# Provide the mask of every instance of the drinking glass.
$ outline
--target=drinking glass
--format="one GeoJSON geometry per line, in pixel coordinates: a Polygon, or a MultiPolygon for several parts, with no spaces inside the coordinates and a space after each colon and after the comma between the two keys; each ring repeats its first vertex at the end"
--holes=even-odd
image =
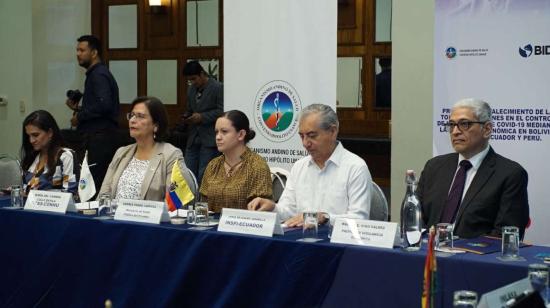
{"type": "Polygon", "coordinates": [[[104,193],[99,196],[98,212],[98,216],[101,216],[100,209],[101,211],[102,207],[106,209],[106,212],[108,216],[114,216],[114,211],[112,211],[111,204],[111,198],[109,193],[104,193]]]}
{"type": "Polygon", "coordinates": [[[317,212],[305,211],[303,214],[303,235],[302,239],[307,242],[310,241],[317,241],[318,229],[318,223],[317,212]]]}
{"type": "Polygon", "coordinates": [[[197,225],[209,225],[208,202],[196,202],[195,206],[195,210],[196,214],[195,219],[197,225]]]}
{"type": "Polygon", "coordinates": [[[196,223],[195,216],[195,211],[193,205],[189,204],[191,205],[188,205],[187,218],[187,223],[190,224],[194,224],[196,223]]]}
{"type": "Polygon", "coordinates": [[[474,308],[477,306],[478,296],[477,298],[477,293],[473,291],[464,290],[454,291],[453,302],[453,307],[458,308],[474,308]]]}
{"type": "Polygon", "coordinates": [[[453,242],[453,225],[449,223],[440,223],[436,225],[436,249],[439,249],[444,247],[452,249],[454,247],[453,242]]]}
{"type": "Polygon", "coordinates": [[[515,226],[503,226],[502,229],[502,248],[501,259],[506,260],[515,260],[520,259],[519,252],[519,228],[515,226]]]}
{"type": "Polygon", "coordinates": [[[17,185],[13,185],[12,187],[11,185],[11,194],[10,192],[11,198],[11,207],[16,208],[23,208],[23,200],[21,191],[21,186],[17,185]]]}
{"type": "Polygon", "coordinates": [[[116,199],[111,199],[110,202],[110,206],[112,213],[113,217],[115,215],[118,204],[117,203],[118,200],[116,199]]]}
{"type": "Polygon", "coordinates": [[[548,265],[544,264],[537,263],[535,264],[530,264],[528,267],[528,276],[534,291],[538,291],[545,302],[545,304],[548,304],[548,296],[547,291],[548,293],[549,275],[549,269],[548,265]]]}
{"type": "Polygon", "coordinates": [[[326,215],[328,216],[327,219],[326,223],[328,226],[328,236],[329,240],[331,238],[334,227],[334,225],[335,219],[331,219],[330,216],[326,215]]]}

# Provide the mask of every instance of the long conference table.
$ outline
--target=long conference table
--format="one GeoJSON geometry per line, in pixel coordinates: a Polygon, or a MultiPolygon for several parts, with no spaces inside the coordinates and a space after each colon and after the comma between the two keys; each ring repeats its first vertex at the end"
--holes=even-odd
{"type": "MultiPolygon", "coordinates": [[[[102,220],[71,213],[65,215],[0,208],[0,307],[103,307],[105,300],[110,299],[115,307],[386,307],[420,307],[422,290],[425,251],[405,252],[399,249],[383,249],[328,243],[326,228],[321,228],[318,236],[324,240],[314,243],[298,242],[302,231],[296,230],[271,238],[217,232],[216,228],[200,231],[191,229],[186,225],[174,225],[167,223],[156,225],[108,220],[102,220]]],[[[477,255],[467,253],[437,258],[439,286],[436,296],[437,307],[452,307],[452,292],[463,289],[473,290],[481,294],[526,277],[528,264],[542,262],[534,255],[550,252],[549,248],[533,246],[521,249],[521,254],[527,261],[503,262],[496,259],[499,254],[477,255]]]]}

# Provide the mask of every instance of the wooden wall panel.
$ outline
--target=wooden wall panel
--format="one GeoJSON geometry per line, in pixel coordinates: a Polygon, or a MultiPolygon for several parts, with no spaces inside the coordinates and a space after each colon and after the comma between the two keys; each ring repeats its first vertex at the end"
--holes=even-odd
{"type": "MultiPolygon", "coordinates": [[[[337,52],[339,57],[363,57],[362,84],[363,105],[359,108],[338,108],[338,114],[341,125],[340,138],[354,141],[350,145],[352,151],[365,158],[376,181],[383,186],[389,186],[391,112],[390,108],[374,108],[375,93],[374,86],[375,58],[380,57],[391,57],[391,42],[379,43],[375,42],[375,0],[338,0],[341,11],[339,15],[337,38],[338,45],[337,52]]],[[[92,11],[92,33],[97,36],[104,42],[108,42],[108,5],[138,4],[138,49],[118,49],[108,50],[104,48],[104,60],[138,60],[138,95],[146,95],[147,80],[146,61],[152,59],[176,59],[178,63],[178,105],[167,105],[170,127],[175,127],[186,107],[187,82],[180,72],[188,59],[218,59],[220,63],[220,78],[223,82],[223,9],[224,1],[220,0],[219,11],[219,47],[186,47],[186,8],[187,0],[163,0],[163,4],[167,5],[166,15],[156,15],[151,12],[147,0],[90,0],[92,11]]],[[[127,127],[125,115],[129,110],[129,105],[122,105],[120,123],[127,127]]]]}

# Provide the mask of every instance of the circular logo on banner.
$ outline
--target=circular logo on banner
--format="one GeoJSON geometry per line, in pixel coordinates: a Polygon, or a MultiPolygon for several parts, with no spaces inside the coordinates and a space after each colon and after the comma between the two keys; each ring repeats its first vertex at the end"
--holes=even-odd
{"type": "Polygon", "coordinates": [[[450,59],[454,59],[452,58],[456,57],[456,48],[452,47],[448,47],[445,52],[447,58],[450,59]]]}
{"type": "Polygon", "coordinates": [[[273,142],[283,142],[289,140],[296,132],[298,125],[297,116],[301,109],[301,102],[298,94],[292,85],[286,81],[278,80],[274,80],[261,87],[256,96],[254,103],[254,121],[259,131],[264,137],[273,142]]]}
{"type": "Polygon", "coordinates": [[[85,179],[80,179],[79,184],[80,191],[81,190],[87,189],[86,188],[88,184],[88,181],[85,179]]]}
{"type": "Polygon", "coordinates": [[[531,44],[526,44],[522,49],[520,46],[519,50],[519,54],[523,57],[526,58],[530,56],[533,52],[533,48],[531,44]]]}

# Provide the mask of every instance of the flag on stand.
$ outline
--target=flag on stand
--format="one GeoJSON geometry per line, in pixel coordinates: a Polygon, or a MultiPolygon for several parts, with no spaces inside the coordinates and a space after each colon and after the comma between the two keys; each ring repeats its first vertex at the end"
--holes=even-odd
{"type": "Polygon", "coordinates": [[[85,202],[91,199],[95,195],[96,191],[94,180],[90,172],[89,167],[87,160],[87,156],[88,152],[86,151],[84,159],[81,167],[80,178],[78,187],[78,191],[79,197],[81,202],[85,202]]]}
{"type": "Polygon", "coordinates": [[[437,268],[435,250],[435,230],[433,226],[429,230],[428,244],[424,270],[424,277],[422,299],[422,308],[435,308],[435,299],[437,284],[437,268]]]}
{"type": "Polygon", "coordinates": [[[166,193],[166,202],[168,206],[169,211],[173,211],[182,208],[184,204],[189,202],[194,199],[194,195],[184,177],[183,176],[179,167],[179,162],[177,159],[173,166],[172,171],[170,185],[169,189],[166,193]]]}

